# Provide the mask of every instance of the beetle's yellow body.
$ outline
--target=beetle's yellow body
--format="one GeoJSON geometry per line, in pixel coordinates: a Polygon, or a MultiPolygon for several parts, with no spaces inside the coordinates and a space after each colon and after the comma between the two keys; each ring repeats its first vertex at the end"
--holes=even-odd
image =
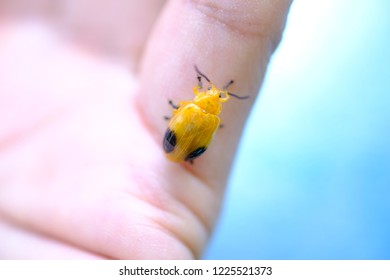
{"type": "Polygon", "coordinates": [[[205,152],[213,138],[221,123],[220,115],[222,108],[222,103],[229,101],[229,94],[241,99],[247,97],[239,97],[227,91],[227,87],[234,81],[231,81],[221,90],[215,87],[206,76],[195,67],[198,74],[199,85],[193,88],[195,96],[193,100],[180,102],[178,106],[174,106],[173,114],[169,122],[168,127],[163,142],[163,147],[168,159],[176,162],[187,161],[191,161],[205,152]],[[201,80],[201,75],[209,82],[210,86],[206,91],[199,91],[202,89],[201,80]]]}

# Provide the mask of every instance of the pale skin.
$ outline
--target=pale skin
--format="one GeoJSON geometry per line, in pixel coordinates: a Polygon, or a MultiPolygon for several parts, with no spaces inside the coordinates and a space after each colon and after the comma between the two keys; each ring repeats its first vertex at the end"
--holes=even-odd
{"type": "Polygon", "coordinates": [[[0,1],[0,178],[0,259],[31,259],[188,259],[201,258],[219,214],[230,169],[245,121],[262,82],[267,64],[280,39],[290,4],[289,0],[239,1],[226,0],[220,1],[108,1],[70,0],[35,4],[19,6],[11,1],[0,1]],[[250,95],[248,100],[230,99],[223,107],[221,117],[224,127],[220,129],[206,153],[194,161],[194,165],[173,163],[165,158],[162,148],[162,140],[167,124],[163,117],[172,113],[167,100],[179,101],[193,99],[192,89],[197,83],[194,63],[221,89],[231,78],[235,81],[228,90],[243,96],[250,95]],[[26,19],[37,19],[32,23],[26,19]]]}

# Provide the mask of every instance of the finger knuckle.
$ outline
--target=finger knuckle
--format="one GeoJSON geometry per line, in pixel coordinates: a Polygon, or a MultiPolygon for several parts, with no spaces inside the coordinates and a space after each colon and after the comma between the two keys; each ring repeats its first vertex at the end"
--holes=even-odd
{"type": "Polygon", "coordinates": [[[229,32],[248,39],[262,40],[267,39],[271,40],[275,45],[279,40],[281,27],[275,25],[274,11],[276,8],[268,5],[274,5],[268,1],[226,1],[204,0],[189,0],[193,7],[203,15],[206,19],[208,21],[215,25],[218,25],[229,32]]]}

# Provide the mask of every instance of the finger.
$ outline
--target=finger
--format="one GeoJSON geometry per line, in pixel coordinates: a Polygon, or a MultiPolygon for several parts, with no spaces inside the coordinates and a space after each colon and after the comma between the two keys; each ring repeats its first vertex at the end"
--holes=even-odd
{"type": "Polygon", "coordinates": [[[60,22],[70,35],[88,46],[96,49],[128,63],[131,69],[136,69],[139,58],[140,57],[150,30],[165,1],[161,0],[131,1],[114,1],[73,0],[69,1],[62,1],[62,15],[60,18],[60,22]]]}
{"type": "Polygon", "coordinates": [[[0,240],[2,240],[2,244],[0,250],[0,259],[103,259],[103,257],[80,249],[59,241],[51,239],[45,236],[29,231],[23,229],[0,220],[0,240]]]}
{"type": "Polygon", "coordinates": [[[246,117],[254,101],[264,75],[266,67],[272,53],[279,42],[291,0],[279,1],[222,1],[198,0],[196,1],[171,1],[159,21],[147,48],[142,65],[140,90],[138,98],[140,111],[151,130],[155,135],[156,140],[161,143],[166,127],[162,116],[170,114],[167,99],[172,99],[176,103],[181,100],[191,100],[194,96],[191,89],[197,82],[193,66],[195,64],[217,85],[221,88],[231,79],[236,81],[228,90],[241,95],[251,95],[250,100],[235,100],[231,98],[223,108],[222,119],[225,127],[220,130],[206,153],[196,160],[194,166],[186,165],[186,167],[212,185],[224,185],[246,117]]]}

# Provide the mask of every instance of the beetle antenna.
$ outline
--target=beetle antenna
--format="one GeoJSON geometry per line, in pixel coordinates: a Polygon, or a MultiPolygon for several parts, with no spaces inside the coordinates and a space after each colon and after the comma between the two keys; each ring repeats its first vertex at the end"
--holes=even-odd
{"type": "Polygon", "coordinates": [[[234,97],[238,99],[247,99],[251,96],[240,96],[230,92],[228,92],[229,95],[234,97]]]}
{"type": "Polygon", "coordinates": [[[194,65],[195,70],[199,76],[204,77],[202,78],[206,79],[206,81],[210,83],[210,79],[204,74],[201,72],[200,71],[196,65],[194,65]]]}

